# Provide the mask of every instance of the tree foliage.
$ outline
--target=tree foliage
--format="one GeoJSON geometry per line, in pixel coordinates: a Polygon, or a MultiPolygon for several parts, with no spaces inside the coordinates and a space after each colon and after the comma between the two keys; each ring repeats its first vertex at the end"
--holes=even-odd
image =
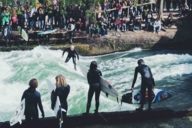
{"type": "Polygon", "coordinates": [[[2,0],[0,1],[4,4],[2,5],[9,5],[13,3],[13,0],[2,0]]]}

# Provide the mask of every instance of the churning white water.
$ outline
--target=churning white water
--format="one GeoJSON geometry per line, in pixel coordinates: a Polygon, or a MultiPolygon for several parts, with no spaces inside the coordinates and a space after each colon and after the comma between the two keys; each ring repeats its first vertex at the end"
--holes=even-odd
{"type": "MultiPolygon", "coordinates": [[[[55,80],[55,76],[59,74],[63,74],[67,79],[68,84],[71,86],[71,91],[68,98],[68,103],[69,107],[68,114],[71,115],[83,113],[85,112],[87,99],[88,86],[86,76],[87,70],[88,72],[89,65],[92,60],[96,60],[98,62],[99,68],[102,71],[104,78],[108,80],[118,91],[120,96],[125,93],[130,89],[134,74],[134,70],[137,65],[137,59],[142,58],[145,60],[146,64],[150,66],[154,75],[156,81],[157,87],[161,88],[165,88],[178,84],[178,80],[186,75],[190,75],[192,72],[192,56],[189,54],[172,54],[172,53],[145,51],[139,48],[124,52],[120,52],[111,54],[93,57],[84,57],[80,56],[80,59],[77,63],[77,71],[74,70],[72,60],[68,63],[63,63],[66,55],[62,58],[62,50],[51,50],[47,47],[38,46],[32,50],[26,51],[22,51],[0,52],[0,118],[0,122],[9,120],[12,115],[19,104],[23,91],[28,88],[28,84],[29,80],[33,78],[37,78],[39,83],[38,89],[41,94],[42,101],[46,116],[54,116],[54,114],[50,107],[50,90],[49,84],[52,84],[54,87],[55,80]]],[[[110,111],[131,110],[135,109],[135,105],[122,104],[124,105],[120,106],[115,100],[111,98],[107,98],[103,93],[100,98],[100,106],[99,111],[110,111]]],[[[95,106],[93,97],[91,111],[93,111],[95,106]]],[[[139,86],[140,82],[140,77],[137,81],[136,86],[139,86]]]]}

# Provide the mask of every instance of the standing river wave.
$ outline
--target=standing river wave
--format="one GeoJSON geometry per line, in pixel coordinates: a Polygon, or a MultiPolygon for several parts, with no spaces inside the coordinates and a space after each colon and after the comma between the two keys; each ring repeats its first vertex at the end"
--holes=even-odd
{"type": "MultiPolygon", "coordinates": [[[[131,87],[135,68],[137,65],[137,59],[143,58],[146,64],[150,66],[156,82],[156,87],[166,90],[173,94],[172,98],[157,104],[153,104],[153,107],[169,107],[173,108],[177,105],[176,109],[184,109],[190,106],[192,91],[191,87],[187,86],[192,82],[190,78],[192,77],[192,55],[189,53],[173,53],[166,51],[159,51],[143,50],[139,48],[124,52],[119,52],[105,55],[85,57],[81,56],[78,62],[76,72],[73,68],[72,60],[68,63],[63,63],[66,55],[62,58],[62,50],[51,50],[47,47],[38,46],[32,50],[22,51],[0,52],[0,118],[0,122],[9,120],[19,104],[23,91],[28,88],[28,81],[32,78],[37,78],[39,83],[38,89],[41,94],[42,102],[45,112],[45,117],[54,116],[54,112],[51,110],[50,91],[49,86],[50,84],[54,85],[56,75],[62,74],[66,77],[67,81],[71,87],[71,91],[68,98],[68,115],[80,114],[85,112],[87,99],[88,85],[86,77],[90,62],[95,59],[98,63],[99,67],[103,74],[103,77],[109,81],[119,93],[120,97],[128,91],[131,87]]],[[[102,112],[133,110],[137,107],[137,105],[125,104],[119,105],[116,100],[112,98],[108,98],[102,93],[100,100],[100,106],[99,111],[102,112]]],[[[91,113],[94,109],[94,99],[92,102],[91,113]]],[[[137,81],[136,86],[140,86],[140,77],[137,81]]]]}

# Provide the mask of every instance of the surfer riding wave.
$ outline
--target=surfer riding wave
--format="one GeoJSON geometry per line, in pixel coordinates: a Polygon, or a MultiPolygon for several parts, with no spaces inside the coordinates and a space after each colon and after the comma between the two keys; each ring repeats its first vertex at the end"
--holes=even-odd
{"type": "Polygon", "coordinates": [[[75,49],[74,45],[71,45],[70,48],[67,48],[63,50],[62,57],[63,57],[65,52],[68,52],[68,56],[66,58],[65,63],[67,63],[72,57],[73,61],[75,71],[76,69],[76,56],[79,61],[79,55],[77,51],[75,49]]]}

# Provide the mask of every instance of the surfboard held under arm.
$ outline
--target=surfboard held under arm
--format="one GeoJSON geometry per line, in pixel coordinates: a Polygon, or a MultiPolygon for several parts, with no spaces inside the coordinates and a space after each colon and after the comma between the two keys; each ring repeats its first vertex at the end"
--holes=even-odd
{"type": "MultiPolygon", "coordinates": [[[[58,113],[58,112],[61,108],[61,104],[58,96],[56,96],[56,100],[55,105],[53,109],[53,110],[55,114],[56,117],[58,113]]],[[[56,90],[56,86],[55,88],[54,84],[52,84],[52,82],[48,80],[47,79],[48,89],[49,90],[51,95],[52,95],[52,92],[56,90]]],[[[65,112],[66,112],[66,110],[62,108],[62,111],[65,112]]],[[[53,93],[53,95],[54,95],[54,94],[53,93]]]]}
{"type": "Polygon", "coordinates": [[[113,97],[118,97],[118,93],[114,87],[107,81],[105,79],[101,78],[100,80],[101,90],[103,92],[107,95],[109,95],[113,97]]]}
{"type": "Polygon", "coordinates": [[[23,99],[20,104],[17,108],[13,116],[11,117],[10,122],[10,126],[12,126],[18,123],[22,124],[20,123],[22,123],[22,119],[24,118],[25,102],[25,100],[23,99]]]}

